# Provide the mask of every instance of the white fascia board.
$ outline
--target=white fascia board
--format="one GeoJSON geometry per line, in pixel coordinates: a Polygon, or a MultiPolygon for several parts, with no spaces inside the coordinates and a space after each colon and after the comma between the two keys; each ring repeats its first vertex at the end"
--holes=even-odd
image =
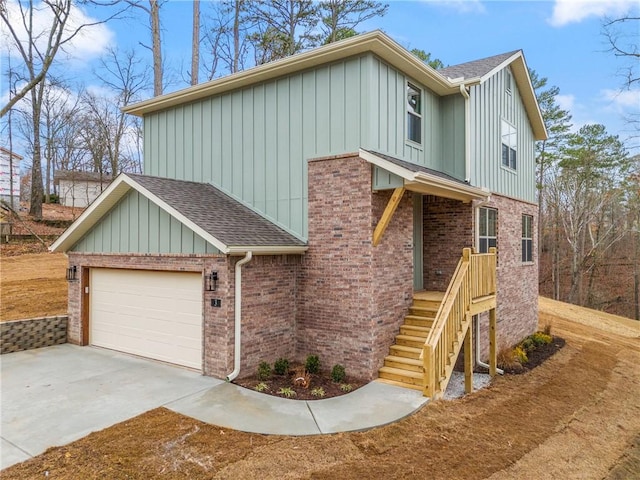
{"type": "Polygon", "coordinates": [[[425,172],[419,171],[415,172],[384,159],[364,150],[360,149],[359,156],[368,162],[379,167],[404,179],[406,186],[419,185],[436,188],[440,192],[444,192],[448,191],[456,195],[455,198],[476,199],[485,199],[489,197],[490,191],[483,189],[462,184],[458,182],[425,172]]]}
{"type": "Polygon", "coordinates": [[[308,250],[308,246],[276,246],[229,246],[226,253],[230,255],[245,255],[249,250],[255,255],[275,255],[298,254],[303,254],[308,250]]]}
{"type": "Polygon", "coordinates": [[[132,189],[137,191],[154,203],[160,208],[175,218],[223,253],[228,253],[229,247],[194,223],[168,204],[122,172],[82,214],[48,249],[53,252],[65,252],[84,236],[109,210],[132,189]]]}
{"type": "Polygon", "coordinates": [[[394,163],[384,159],[362,149],[359,149],[359,156],[367,162],[379,167],[402,178],[407,181],[412,181],[414,177],[414,173],[394,163]]]}
{"type": "Polygon", "coordinates": [[[65,252],[74,244],[98,222],[116,203],[128,193],[131,188],[130,184],[126,182],[127,177],[122,173],[107,187],[73,223],[70,227],[68,227],[48,249],[52,252],[65,252]]]}

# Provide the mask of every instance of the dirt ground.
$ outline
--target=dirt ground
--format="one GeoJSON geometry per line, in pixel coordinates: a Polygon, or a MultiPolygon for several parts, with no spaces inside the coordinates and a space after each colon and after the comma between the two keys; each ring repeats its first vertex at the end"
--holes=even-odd
{"type": "Polygon", "coordinates": [[[3,254],[0,258],[0,321],[23,319],[62,314],[67,313],[67,282],[65,278],[67,265],[67,257],[63,254],[41,253],[7,257],[3,254]]]}
{"type": "Polygon", "coordinates": [[[431,402],[417,413],[397,423],[365,432],[306,437],[265,436],[234,431],[203,423],[161,408],[95,433],[66,446],[52,448],[38,457],[2,471],[2,479],[48,478],[57,479],[131,478],[208,479],[263,478],[268,479],[363,479],[368,478],[439,479],[502,479],[525,478],[548,479],[640,479],[640,325],[575,307],[566,307],[541,300],[540,324],[552,323],[552,333],[566,339],[566,346],[539,367],[524,374],[498,377],[490,387],[458,400],[431,402]]]}

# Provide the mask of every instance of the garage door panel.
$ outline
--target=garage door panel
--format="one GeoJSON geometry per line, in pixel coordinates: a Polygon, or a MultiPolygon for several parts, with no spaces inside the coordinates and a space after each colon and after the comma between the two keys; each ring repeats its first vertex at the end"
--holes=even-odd
{"type": "Polygon", "coordinates": [[[202,362],[202,280],[200,274],[172,272],[158,272],[106,269],[92,269],[91,274],[91,285],[90,342],[94,345],[200,369],[202,362]]]}

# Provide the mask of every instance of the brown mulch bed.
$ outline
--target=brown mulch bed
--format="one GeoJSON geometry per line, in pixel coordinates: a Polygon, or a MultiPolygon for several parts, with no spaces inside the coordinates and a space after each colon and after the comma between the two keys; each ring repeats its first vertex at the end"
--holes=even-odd
{"type": "Polygon", "coordinates": [[[528,361],[517,367],[510,367],[504,368],[505,373],[512,374],[523,374],[537,367],[545,362],[550,357],[564,347],[566,343],[564,339],[556,336],[553,336],[552,342],[546,345],[538,346],[532,351],[527,353],[528,361]]]}
{"type": "Polygon", "coordinates": [[[289,373],[285,375],[272,374],[268,380],[261,380],[255,375],[232,382],[249,389],[254,390],[257,385],[264,382],[269,388],[261,392],[270,395],[285,398],[285,395],[278,393],[281,388],[290,388],[296,392],[295,396],[290,397],[291,399],[302,400],[318,400],[324,398],[331,398],[349,393],[363,386],[366,382],[348,376],[343,383],[336,383],[331,379],[330,372],[326,371],[321,371],[317,374],[310,374],[310,384],[306,387],[299,385],[294,385],[295,373],[296,364],[289,369],[289,373]],[[317,388],[322,388],[324,391],[324,396],[314,396],[311,392],[317,388]],[[350,385],[351,389],[342,390],[341,385],[350,385]]]}

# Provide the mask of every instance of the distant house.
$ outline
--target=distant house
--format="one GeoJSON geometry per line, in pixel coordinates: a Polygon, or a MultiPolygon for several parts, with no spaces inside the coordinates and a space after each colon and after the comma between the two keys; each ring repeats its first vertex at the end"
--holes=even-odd
{"type": "Polygon", "coordinates": [[[54,183],[57,187],[60,203],[65,206],[82,207],[86,207],[94,201],[104,190],[108,186],[112,179],[110,175],[98,172],[73,171],[65,170],[58,170],[54,172],[54,183]]]}
{"type": "MultiPolygon", "coordinates": [[[[260,362],[318,354],[325,367],[342,363],[350,374],[420,389],[430,397],[443,392],[463,344],[470,355],[479,337],[481,355],[495,368],[495,350],[517,342],[537,328],[538,273],[534,142],[547,136],[522,51],[515,51],[435,71],[381,32],[371,32],[130,106],[124,111],[144,118],[144,175],[121,174],[50,248],[67,254],[78,279],[69,288],[69,342],[104,347],[194,368],[206,375],[229,379],[253,373],[260,362]]],[[[465,354],[466,372],[473,357],[465,354]]]]}
{"type": "Polygon", "coordinates": [[[14,209],[19,207],[20,191],[20,162],[23,157],[0,146],[0,199],[11,205],[14,209]]]}

